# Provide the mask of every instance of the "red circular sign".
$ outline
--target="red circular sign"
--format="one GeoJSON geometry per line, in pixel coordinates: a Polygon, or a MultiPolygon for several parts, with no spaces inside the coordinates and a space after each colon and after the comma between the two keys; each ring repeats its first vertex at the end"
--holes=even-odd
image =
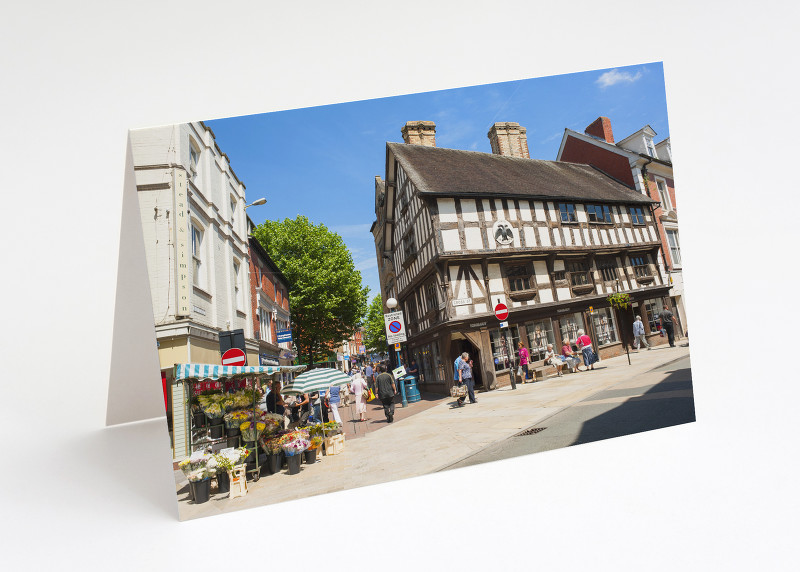
{"type": "Polygon", "coordinates": [[[503,321],[507,319],[509,314],[508,309],[504,304],[498,303],[494,308],[495,315],[499,321],[503,321]]]}
{"type": "Polygon", "coordinates": [[[244,351],[238,348],[229,348],[222,356],[222,366],[244,366],[246,363],[246,356],[244,351]]]}

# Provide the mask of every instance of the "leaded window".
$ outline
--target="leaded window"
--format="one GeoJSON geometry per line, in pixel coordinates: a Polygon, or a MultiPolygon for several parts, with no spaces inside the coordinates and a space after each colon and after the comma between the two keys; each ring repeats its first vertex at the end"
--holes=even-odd
{"type": "Polygon", "coordinates": [[[568,203],[559,203],[558,206],[559,209],[561,222],[577,222],[575,211],[575,205],[568,203]]]}
{"type": "Polygon", "coordinates": [[[629,207],[629,210],[632,221],[633,224],[638,225],[645,225],[645,220],[643,210],[641,207],[629,207]]]}
{"type": "Polygon", "coordinates": [[[600,223],[609,223],[613,222],[609,205],[604,205],[588,204],[586,207],[587,215],[589,222],[600,223]]]}
{"type": "Polygon", "coordinates": [[[511,291],[529,290],[530,286],[530,278],[528,269],[526,265],[516,265],[514,266],[508,266],[505,268],[510,292],[511,291]]]}

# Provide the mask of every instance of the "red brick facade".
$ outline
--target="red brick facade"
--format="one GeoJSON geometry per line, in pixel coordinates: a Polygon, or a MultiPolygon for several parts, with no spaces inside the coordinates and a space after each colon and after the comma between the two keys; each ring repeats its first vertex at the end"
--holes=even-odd
{"type": "Polygon", "coordinates": [[[589,164],[599,169],[610,176],[632,187],[635,186],[630,163],[626,157],[588,142],[583,141],[568,135],[561,156],[561,161],[574,163],[589,164]]]}
{"type": "MultiPolygon", "coordinates": [[[[263,295],[268,298],[276,305],[289,312],[289,303],[287,286],[281,279],[272,265],[258,250],[252,243],[252,238],[249,246],[250,262],[249,268],[250,272],[250,283],[251,305],[254,332],[260,333],[261,329],[258,311],[258,294],[257,289],[260,285],[263,295]]],[[[271,320],[271,338],[276,345],[277,331],[277,325],[275,320],[271,320]]]]}
{"type": "Polygon", "coordinates": [[[608,117],[600,117],[596,120],[585,129],[585,133],[602,139],[609,143],[614,144],[614,139],[610,121],[608,117]]]}

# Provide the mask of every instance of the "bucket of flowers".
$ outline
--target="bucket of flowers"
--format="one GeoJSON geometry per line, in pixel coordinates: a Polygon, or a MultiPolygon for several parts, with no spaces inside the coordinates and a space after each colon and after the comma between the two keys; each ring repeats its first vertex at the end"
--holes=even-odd
{"type": "Polygon", "coordinates": [[[275,474],[279,472],[282,464],[282,448],[280,442],[280,436],[273,435],[271,436],[262,436],[260,440],[260,444],[267,456],[267,463],[266,461],[267,471],[271,474],[275,474]]]}
{"type": "Polygon", "coordinates": [[[309,447],[304,452],[305,462],[308,464],[312,464],[316,462],[318,452],[324,441],[324,437],[321,435],[316,435],[311,437],[309,441],[309,447]]]}
{"type": "Polygon", "coordinates": [[[230,491],[230,472],[234,466],[233,459],[228,455],[220,454],[218,455],[214,455],[216,462],[216,478],[219,493],[225,493],[230,491]]]}
{"type": "Polygon", "coordinates": [[[210,478],[216,470],[217,464],[213,455],[208,454],[198,451],[188,458],[179,463],[179,467],[189,481],[191,496],[195,503],[200,504],[209,500],[210,490],[210,478]]]}
{"type": "Polygon", "coordinates": [[[287,459],[288,470],[287,471],[288,474],[295,474],[299,473],[302,459],[302,453],[309,447],[310,443],[307,431],[297,430],[283,436],[280,441],[283,452],[287,459]]]}
{"type": "Polygon", "coordinates": [[[236,410],[225,414],[223,419],[226,429],[226,433],[229,439],[228,446],[235,446],[239,443],[237,438],[240,434],[240,427],[242,423],[250,420],[252,413],[245,410],[236,410]]]}

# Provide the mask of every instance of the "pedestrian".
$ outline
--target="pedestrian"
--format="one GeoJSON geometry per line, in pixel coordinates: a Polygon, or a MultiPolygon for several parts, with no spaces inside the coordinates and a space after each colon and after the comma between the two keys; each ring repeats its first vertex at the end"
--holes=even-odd
{"type": "Polygon", "coordinates": [[[454,382],[458,382],[459,380],[459,369],[461,362],[462,358],[460,354],[454,361],[454,382]]]}
{"type": "Polygon", "coordinates": [[[367,406],[366,408],[368,386],[366,382],[358,370],[351,379],[350,390],[355,397],[356,412],[359,416],[359,421],[364,422],[366,421],[367,406]]]}
{"type": "Polygon", "coordinates": [[[564,364],[561,360],[559,355],[554,354],[553,345],[549,343],[547,345],[547,349],[545,354],[544,363],[554,366],[556,370],[558,378],[562,376],[562,369],[564,364]]]}
{"type": "Polygon", "coordinates": [[[340,386],[336,385],[330,388],[328,397],[329,405],[335,421],[340,424],[342,423],[338,410],[339,405],[341,401],[340,393],[341,391],[340,386]]]}
{"type": "MultiPolygon", "coordinates": [[[[467,352],[461,354],[461,361],[458,372],[459,372],[459,381],[466,384],[469,399],[471,404],[477,403],[474,392],[474,382],[472,374],[472,369],[469,362],[469,356],[467,352]]],[[[459,406],[462,406],[465,399],[465,397],[461,397],[458,401],[459,406]]]]}
{"type": "Polygon", "coordinates": [[[407,372],[408,375],[413,376],[415,380],[418,380],[419,368],[415,359],[412,359],[411,363],[407,372]]]}
{"type": "Polygon", "coordinates": [[[578,337],[576,343],[580,349],[584,360],[584,364],[588,369],[593,370],[594,356],[591,339],[582,328],[577,331],[578,337]]]}
{"type": "Polygon", "coordinates": [[[368,362],[365,368],[364,375],[369,389],[374,389],[373,378],[374,371],[372,363],[368,362]]]}
{"type": "Polygon", "coordinates": [[[675,347],[674,326],[677,326],[677,321],[667,304],[664,304],[662,313],[659,313],[659,318],[661,321],[662,327],[666,332],[670,347],[675,347]]]}
{"type": "Polygon", "coordinates": [[[633,324],[633,333],[634,337],[635,351],[638,353],[641,344],[649,350],[651,349],[646,339],[644,327],[640,316],[636,314],[635,320],[633,324]]]}
{"type": "Polygon", "coordinates": [[[520,362],[520,366],[522,369],[522,384],[527,383],[528,377],[529,352],[524,346],[521,340],[518,344],[518,353],[520,362]]]}
{"type": "Polygon", "coordinates": [[[562,342],[562,346],[561,353],[563,360],[567,365],[572,373],[580,372],[579,366],[580,364],[580,358],[576,357],[575,352],[573,352],[569,338],[567,336],[562,342]]]}
{"type": "Polygon", "coordinates": [[[387,373],[386,365],[380,364],[380,372],[376,379],[377,395],[383,406],[386,417],[388,423],[392,423],[395,409],[394,402],[394,398],[397,392],[394,379],[391,374],[387,373]]]}

